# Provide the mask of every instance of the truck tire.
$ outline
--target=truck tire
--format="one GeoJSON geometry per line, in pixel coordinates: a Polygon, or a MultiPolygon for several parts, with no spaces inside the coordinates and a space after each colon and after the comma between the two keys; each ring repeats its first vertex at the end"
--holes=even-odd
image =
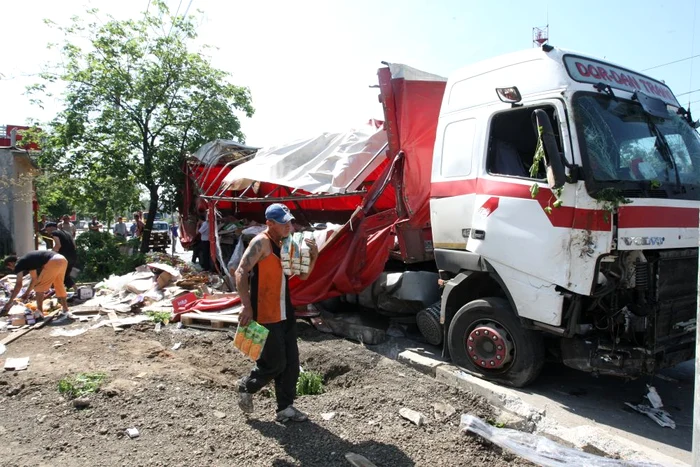
{"type": "Polygon", "coordinates": [[[541,371],[544,363],[545,349],[541,334],[524,328],[507,301],[501,298],[490,297],[472,301],[463,306],[453,318],[450,324],[447,339],[447,343],[453,362],[473,375],[502,384],[515,387],[523,387],[535,380],[541,371]]]}
{"type": "Polygon", "coordinates": [[[441,302],[437,302],[432,305],[420,311],[416,316],[416,322],[419,330],[428,343],[432,345],[438,345],[442,343],[443,339],[443,327],[440,321],[441,302]]]}

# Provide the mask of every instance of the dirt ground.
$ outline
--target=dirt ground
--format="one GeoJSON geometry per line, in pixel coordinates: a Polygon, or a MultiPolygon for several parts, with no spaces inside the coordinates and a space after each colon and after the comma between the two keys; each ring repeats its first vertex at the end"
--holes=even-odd
{"type": "MultiPolygon", "coordinates": [[[[284,425],[274,422],[275,403],[268,391],[255,396],[256,411],[249,419],[240,412],[235,401],[235,381],[253,365],[234,348],[227,332],[178,329],[172,324],[156,334],[151,323],[143,323],[117,333],[110,327],[95,329],[76,337],[54,337],[49,334],[62,325],[51,325],[31,332],[9,345],[4,357],[31,357],[27,371],[0,373],[0,464],[7,466],[49,465],[170,466],[178,465],[249,466],[350,466],[344,457],[347,452],[360,453],[378,466],[527,465],[523,461],[480,439],[458,433],[460,413],[468,412],[488,420],[492,415],[490,407],[478,397],[449,388],[362,345],[318,332],[306,322],[299,320],[301,367],[324,374],[326,389],[323,395],[299,397],[295,405],[310,415],[309,422],[284,425]],[[57,391],[58,380],[82,372],[105,372],[107,377],[100,391],[89,396],[90,406],[80,410],[57,391]],[[426,415],[427,423],[420,428],[397,415],[402,406],[417,410],[426,415]],[[450,403],[457,411],[445,420],[434,411],[433,403],[450,403]],[[141,435],[133,440],[125,435],[126,428],[136,427],[141,435]],[[335,412],[335,416],[326,422],[320,414],[335,412]],[[173,344],[180,342],[182,347],[172,351],[173,344]]],[[[76,322],[64,328],[80,327],[76,322]]]]}

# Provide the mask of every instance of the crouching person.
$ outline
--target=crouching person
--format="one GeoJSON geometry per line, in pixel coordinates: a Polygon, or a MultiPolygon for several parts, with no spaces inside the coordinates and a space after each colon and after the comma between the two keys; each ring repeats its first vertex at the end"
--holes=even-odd
{"type": "Polygon", "coordinates": [[[49,250],[32,251],[19,258],[15,256],[7,256],[4,261],[5,266],[13,270],[16,275],[16,284],[11,294],[10,300],[2,310],[5,314],[11,307],[14,300],[22,289],[23,278],[26,273],[31,274],[31,281],[26,291],[21,298],[25,300],[29,298],[31,291],[35,291],[37,306],[38,310],[43,310],[43,301],[45,293],[53,286],[57,297],[62,307],[62,314],[58,316],[57,320],[66,319],[68,310],[67,295],[64,283],[64,278],[68,264],[67,259],[60,254],[49,250]]]}
{"type": "MultiPolygon", "coordinates": [[[[236,284],[243,308],[239,316],[239,325],[245,326],[253,319],[268,329],[269,333],[261,355],[251,373],[238,382],[239,406],[244,413],[253,413],[253,395],[273,380],[277,402],[276,420],[283,423],[290,421],[301,422],[307,420],[307,416],[293,406],[296,393],[296,385],[299,374],[299,357],[296,324],[286,276],[283,271],[280,253],[282,240],[291,234],[291,222],[294,218],[287,207],[281,204],[272,204],[265,211],[267,229],[252,240],[243,255],[240,263],[235,272],[236,284]]],[[[307,240],[310,250],[310,263],[308,272],[299,276],[304,281],[311,274],[318,255],[318,248],[313,240],[307,240]]]]}

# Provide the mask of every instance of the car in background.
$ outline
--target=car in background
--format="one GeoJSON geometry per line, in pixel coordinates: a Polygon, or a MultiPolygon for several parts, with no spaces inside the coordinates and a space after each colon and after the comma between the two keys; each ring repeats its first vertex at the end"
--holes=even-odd
{"type": "Polygon", "coordinates": [[[154,251],[165,251],[171,245],[170,227],[167,222],[159,221],[154,221],[151,233],[149,248],[154,251]]]}

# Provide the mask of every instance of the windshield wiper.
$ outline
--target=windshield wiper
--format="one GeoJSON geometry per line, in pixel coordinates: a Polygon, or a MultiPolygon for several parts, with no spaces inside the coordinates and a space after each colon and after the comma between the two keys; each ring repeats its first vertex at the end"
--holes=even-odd
{"type": "Polygon", "coordinates": [[[655,137],[655,146],[668,165],[674,169],[676,184],[676,189],[679,194],[681,191],[681,183],[678,168],[672,153],[672,151],[664,135],[653,122],[650,116],[647,115],[646,118],[648,127],[650,131],[655,137]]]}

